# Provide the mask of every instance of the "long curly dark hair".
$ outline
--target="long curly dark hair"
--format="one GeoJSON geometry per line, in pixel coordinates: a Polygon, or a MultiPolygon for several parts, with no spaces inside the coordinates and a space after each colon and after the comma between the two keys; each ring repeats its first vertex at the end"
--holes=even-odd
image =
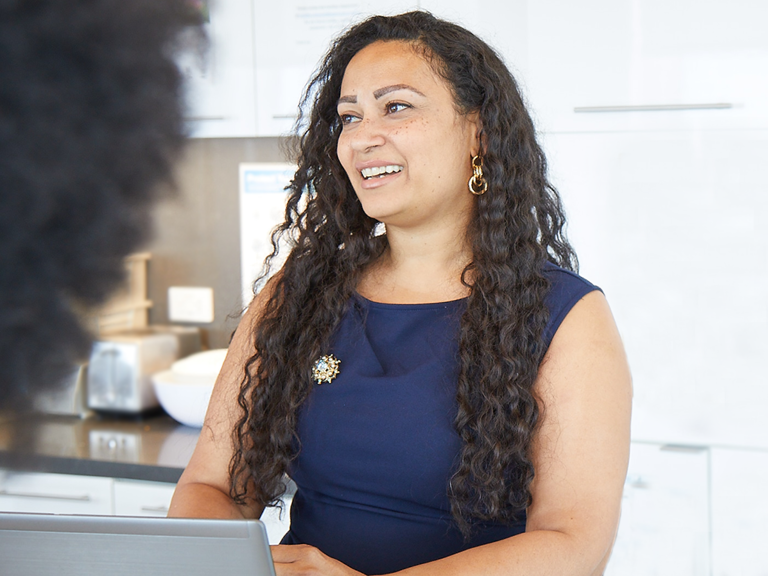
{"type": "Polygon", "coordinates": [[[358,51],[376,41],[405,41],[420,51],[451,88],[461,113],[478,113],[482,126],[487,194],[478,197],[467,235],[474,257],[461,276],[470,293],[459,329],[460,364],[455,427],[463,442],[459,463],[447,487],[453,515],[460,530],[467,536],[477,521],[513,522],[531,504],[530,485],[534,475],[530,451],[540,414],[533,389],[544,350],[542,335],[549,316],[544,300],[550,285],[542,271],[547,260],[573,271],[577,260],[563,233],[564,217],[559,197],[546,178],[546,162],[516,82],[494,50],[465,29],[421,11],[390,17],[376,16],[356,25],[335,41],[307,89],[300,108],[310,111],[298,120],[303,129],[296,145],[298,168],[290,187],[285,220],[272,237],[276,254],[278,237],[288,234],[293,246],[281,273],[276,276],[254,330],[255,352],[247,363],[239,397],[243,414],[234,433],[237,449],[230,465],[232,497],[243,503],[248,492],[262,505],[275,505],[283,489],[282,479],[299,447],[296,431],[298,410],[311,388],[311,362],[325,350],[366,267],[377,259],[386,247],[386,235],[375,235],[376,221],[365,215],[335,151],[341,128],[336,106],[346,66],[358,51]]]}
{"type": "Polygon", "coordinates": [[[185,0],[0,0],[0,407],[23,408],[41,390],[54,387],[75,361],[87,359],[92,338],[76,311],[102,303],[124,277],[123,257],[137,249],[148,236],[151,208],[164,191],[156,185],[171,179],[172,167],[184,140],[182,81],[173,56],[185,37],[197,48],[204,45],[196,17],[185,0]]]}

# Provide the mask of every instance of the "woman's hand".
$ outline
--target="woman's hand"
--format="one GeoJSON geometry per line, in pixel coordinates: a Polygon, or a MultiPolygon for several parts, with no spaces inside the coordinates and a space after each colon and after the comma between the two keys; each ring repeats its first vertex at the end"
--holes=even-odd
{"type": "Polygon", "coordinates": [[[342,563],[327,556],[315,547],[307,545],[275,545],[270,547],[277,576],[365,576],[359,572],[350,568],[342,563]]]}

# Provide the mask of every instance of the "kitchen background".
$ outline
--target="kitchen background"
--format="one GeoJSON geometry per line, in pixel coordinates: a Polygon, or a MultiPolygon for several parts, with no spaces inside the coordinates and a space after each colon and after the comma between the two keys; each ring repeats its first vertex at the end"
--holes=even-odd
{"type": "Polygon", "coordinates": [[[189,78],[191,140],[177,173],[178,197],[156,209],[157,236],[149,246],[150,323],[167,324],[169,287],[209,287],[214,295],[214,321],[190,325],[202,327],[210,347],[225,347],[243,306],[240,163],[288,162],[282,148],[294,118],[300,91],[331,38],[339,29],[371,12],[388,13],[419,7],[464,24],[496,47],[516,75],[528,99],[549,158],[552,180],[563,196],[570,221],[569,234],[579,254],[582,274],[606,290],[628,351],[635,387],[632,455],[623,504],[623,517],[609,575],[768,576],[768,555],[763,551],[768,529],[768,448],[766,359],[768,355],[768,232],[764,220],[768,199],[768,2],[757,0],[447,0],[393,1],[219,0],[211,5],[208,27],[212,45],[207,55],[188,54],[181,64],[189,78]]]}

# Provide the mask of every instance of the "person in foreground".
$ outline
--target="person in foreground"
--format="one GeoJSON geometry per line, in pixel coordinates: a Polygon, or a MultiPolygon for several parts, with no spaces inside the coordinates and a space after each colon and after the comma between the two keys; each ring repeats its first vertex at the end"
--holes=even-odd
{"type": "Polygon", "coordinates": [[[149,234],[150,210],[168,188],[157,187],[171,180],[172,169],[184,141],[182,78],[173,57],[183,40],[203,46],[199,21],[185,0],[0,0],[0,410],[27,410],[37,393],[54,388],[75,363],[88,358],[92,337],[78,312],[101,304],[125,277],[124,257],[141,246],[149,234]]]}
{"type": "Polygon", "coordinates": [[[390,17],[374,17],[350,29],[334,43],[304,96],[313,105],[298,145],[298,164],[281,230],[295,242],[285,264],[252,302],[236,333],[215,388],[199,443],[173,497],[170,516],[254,518],[279,500],[287,473],[298,486],[291,507],[291,529],[273,552],[277,574],[601,575],[616,533],[628,458],[631,381],[620,338],[602,292],[574,272],[576,258],[563,234],[564,218],[557,194],[546,178],[546,163],[515,81],[494,51],[468,31],[421,11],[390,17]]]}

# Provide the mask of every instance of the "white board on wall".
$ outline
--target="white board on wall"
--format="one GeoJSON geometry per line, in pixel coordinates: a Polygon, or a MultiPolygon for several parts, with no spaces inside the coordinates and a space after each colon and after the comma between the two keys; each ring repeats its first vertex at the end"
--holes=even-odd
{"type": "MultiPolygon", "coordinates": [[[[287,163],[240,163],[239,169],[240,228],[241,232],[241,275],[243,302],[244,307],[250,302],[254,294],[254,280],[260,275],[265,258],[272,252],[271,233],[276,226],[283,222],[288,192],[284,189],[289,185],[297,166],[287,163]]],[[[280,269],[289,248],[286,243],[282,241],[279,255],[273,263],[272,272],[280,269]]]]}

